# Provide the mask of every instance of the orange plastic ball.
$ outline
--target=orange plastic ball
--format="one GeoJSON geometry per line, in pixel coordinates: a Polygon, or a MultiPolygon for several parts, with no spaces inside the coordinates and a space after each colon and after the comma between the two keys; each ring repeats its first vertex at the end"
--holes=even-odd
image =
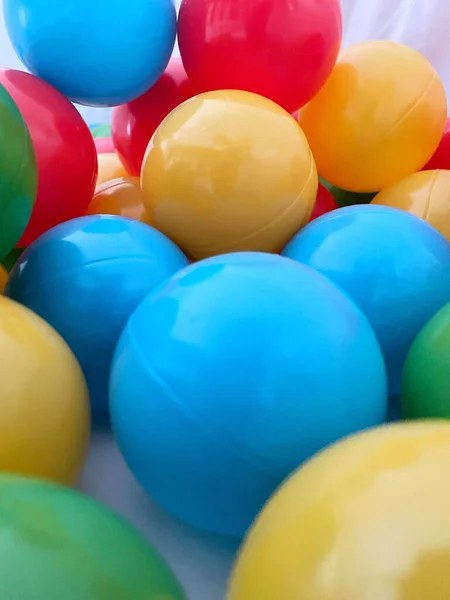
{"type": "Polygon", "coordinates": [[[6,270],[4,266],[0,265],[0,294],[3,294],[9,275],[7,270],[6,270]]]}
{"type": "Polygon", "coordinates": [[[108,181],[97,187],[95,194],[89,206],[87,214],[108,214],[121,216],[135,219],[150,224],[149,218],[144,208],[139,178],[135,177],[122,177],[108,181]]]}
{"type": "Polygon", "coordinates": [[[272,101],[252,93],[241,91],[216,91],[197,96],[181,105],[164,120],[151,141],[144,160],[141,176],[144,202],[153,224],[176,243],[193,259],[201,259],[209,256],[236,251],[256,251],[279,252],[296,232],[309,220],[317,194],[318,180],[314,160],[303,132],[291,115],[272,101]]]}
{"type": "Polygon", "coordinates": [[[301,112],[299,119],[310,144],[320,176],[333,185],[354,192],[375,192],[422,168],[432,156],[442,137],[447,115],[447,106],[444,88],[435,70],[423,56],[411,48],[389,41],[373,41],[353,45],[344,50],[332,74],[320,92],[301,112]]]}
{"type": "Polygon", "coordinates": [[[404,210],[421,218],[437,229],[450,241],[450,170],[434,170],[415,173],[384,189],[372,200],[373,204],[385,205],[404,210]]]}
{"type": "Polygon", "coordinates": [[[122,177],[126,177],[129,175],[121,162],[117,154],[113,153],[98,154],[98,170],[97,187],[105,182],[122,177]]]}

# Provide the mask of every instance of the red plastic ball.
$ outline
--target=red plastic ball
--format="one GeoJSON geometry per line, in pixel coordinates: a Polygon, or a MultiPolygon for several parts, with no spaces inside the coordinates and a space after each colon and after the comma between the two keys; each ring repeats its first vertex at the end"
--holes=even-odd
{"type": "Polygon", "coordinates": [[[115,149],[114,144],[112,138],[108,137],[103,137],[99,138],[94,138],[94,143],[98,154],[105,154],[115,153],[115,149]]]}
{"type": "Polygon", "coordinates": [[[332,71],[339,52],[342,34],[342,18],[339,0],[183,0],[180,6],[178,36],[180,51],[186,71],[201,92],[224,89],[239,89],[257,93],[275,101],[291,113],[303,106],[319,91],[332,71]]]}
{"type": "Polygon", "coordinates": [[[432,170],[441,169],[450,170],[450,118],[448,118],[446,124],[443,135],[438,147],[432,157],[422,170],[432,170]]]}
{"type": "Polygon", "coordinates": [[[28,226],[18,244],[19,248],[27,246],[47,230],[60,223],[85,214],[94,193],[97,176],[97,153],[90,130],[78,111],[63,95],[47,83],[28,73],[15,70],[0,69],[0,81],[15,101],[29,130],[35,151],[38,169],[38,191],[35,206],[28,226]]]}
{"type": "Polygon", "coordinates": [[[319,217],[325,214],[334,210],[338,209],[339,207],[334,197],[328,189],[319,182],[317,196],[315,204],[310,218],[310,222],[319,217]]]}
{"type": "Polygon", "coordinates": [[[153,87],[146,93],[134,101],[114,108],[112,114],[112,133],[115,149],[124,165],[130,175],[139,176],[143,159],[149,142],[158,127],[167,115],[179,105],[196,94],[193,86],[186,74],[181,59],[174,57],[170,62],[165,72],[153,87]]]}

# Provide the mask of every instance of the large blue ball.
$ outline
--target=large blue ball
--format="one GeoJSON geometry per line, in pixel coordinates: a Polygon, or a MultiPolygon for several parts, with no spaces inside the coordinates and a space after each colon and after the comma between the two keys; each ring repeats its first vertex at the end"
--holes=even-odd
{"type": "Polygon", "coordinates": [[[399,392],[402,369],[408,351],[413,341],[428,320],[445,304],[450,300],[450,244],[444,237],[424,221],[406,212],[387,207],[371,205],[348,207],[325,215],[310,224],[294,237],[283,254],[318,270],[348,293],[368,318],[376,333],[385,357],[391,394],[395,396],[399,392]]]}
{"type": "Polygon", "coordinates": [[[72,0],[3,0],[6,26],[12,43],[21,60],[31,72],[51,84],[72,101],[93,106],[112,106],[125,103],[143,94],[156,82],[166,68],[173,49],[176,36],[176,12],[173,0],[72,0]]]}
{"type": "Polygon", "coordinates": [[[194,526],[223,535],[241,537],[272,492],[291,471],[322,447],[347,434],[382,422],[386,412],[386,373],[380,349],[370,325],[351,300],[319,273],[279,256],[256,253],[239,253],[208,259],[184,269],[143,302],[130,319],[118,345],[113,364],[110,384],[111,416],[118,443],[132,471],[155,500],[178,517],[194,526]]]}
{"type": "Polygon", "coordinates": [[[30,308],[51,324],[66,341],[79,361],[86,377],[94,411],[106,411],[108,404],[108,382],[111,362],[116,345],[129,317],[144,297],[188,262],[180,250],[165,236],[149,226],[134,220],[111,216],[87,216],[61,224],[40,237],[22,254],[11,274],[6,291],[8,296],[30,308]]]}

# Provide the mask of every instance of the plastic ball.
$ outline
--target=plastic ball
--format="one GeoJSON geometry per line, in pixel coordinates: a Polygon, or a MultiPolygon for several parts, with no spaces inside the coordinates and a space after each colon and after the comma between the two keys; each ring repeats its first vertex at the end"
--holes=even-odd
{"type": "Polygon", "coordinates": [[[198,262],[171,278],[158,292],[147,297],[130,318],[117,347],[110,379],[111,415],[116,438],[130,468],[152,498],[176,516],[194,526],[225,536],[241,537],[268,497],[287,475],[314,452],[345,434],[382,422],[386,412],[386,374],[380,349],[369,323],[352,302],[328,280],[312,270],[277,255],[258,253],[235,253],[198,262]]]}
{"type": "Polygon", "coordinates": [[[0,513],[7,527],[7,532],[2,536],[0,544],[3,566],[1,580],[2,594],[9,599],[49,600],[58,598],[66,600],[129,600],[184,600],[185,596],[167,565],[157,552],[147,544],[143,538],[119,517],[87,497],[67,489],[31,479],[1,475],[0,480],[0,513]]]}
{"type": "Polygon", "coordinates": [[[230,585],[227,600],[296,600],[300,599],[331,600],[391,599],[396,600],[446,600],[450,586],[450,480],[445,475],[450,459],[450,424],[442,421],[390,425],[354,436],[324,451],[302,468],[281,487],[264,509],[254,525],[240,553],[230,585]]]}
{"type": "Polygon", "coordinates": [[[204,94],[189,100],[173,111],[163,122],[155,134],[145,156],[141,175],[144,203],[154,225],[173,240],[192,258],[199,259],[217,254],[235,251],[257,251],[278,252],[297,231],[309,220],[317,194],[317,177],[315,163],[303,132],[290,114],[266,98],[243,91],[221,91],[204,94]]]}
{"type": "Polygon", "coordinates": [[[138,221],[114,216],[86,216],[63,224],[49,231],[24,252],[11,273],[5,293],[28,307],[51,324],[66,341],[79,361],[86,377],[93,409],[104,412],[107,407],[107,388],[111,359],[119,337],[129,317],[143,298],[165,279],[187,264],[187,260],[174,244],[156,230],[138,221]]]}
{"type": "Polygon", "coordinates": [[[96,150],[98,154],[103,154],[107,153],[108,154],[115,153],[115,149],[112,138],[108,137],[101,137],[97,138],[94,138],[94,142],[96,150]]]}
{"type": "Polygon", "coordinates": [[[340,209],[316,220],[293,238],[283,254],[318,270],[349,294],[369,320],[376,333],[385,357],[389,379],[391,396],[399,392],[401,374],[406,356],[413,341],[427,321],[450,299],[450,244],[440,233],[423,221],[403,211],[375,205],[359,205],[340,209]]]}
{"type": "Polygon", "coordinates": [[[339,207],[343,207],[350,206],[358,204],[366,204],[370,203],[377,194],[376,192],[372,193],[366,193],[350,192],[346,190],[343,190],[332,185],[327,182],[319,177],[319,182],[331,193],[339,207]]]}
{"type": "Polygon", "coordinates": [[[24,232],[31,217],[37,190],[37,170],[35,154],[28,129],[16,105],[4,87],[0,83],[0,138],[2,142],[0,146],[0,223],[1,227],[0,246],[0,260],[3,260],[17,243],[24,232]]]}
{"type": "Polygon", "coordinates": [[[146,92],[162,74],[170,58],[174,46],[176,34],[176,10],[172,0],[133,0],[132,6],[125,0],[117,0],[113,3],[108,0],[80,0],[76,2],[44,3],[40,0],[4,0],[3,7],[6,27],[11,41],[19,57],[29,71],[49,83],[74,102],[95,106],[113,106],[127,102],[146,92]]]}
{"type": "Polygon", "coordinates": [[[313,211],[311,215],[310,220],[311,221],[335,209],[340,208],[330,191],[326,187],[319,183],[318,188],[318,192],[316,200],[313,211]]]}
{"type": "Polygon", "coordinates": [[[402,382],[402,403],[403,413],[406,418],[450,418],[450,302],[436,314],[427,324],[416,339],[410,350],[405,365],[402,382]]]}
{"type": "Polygon", "coordinates": [[[423,219],[438,230],[450,241],[450,170],[435,170],[415,173],[384,189],[373,199],[371,203],[402,209],[423,219]]]}
{"type": "Polygon", "coordinates": [[[111,126],[107,124],[97,124],[95,125],[90,127],[91,133],[94,139],[101,138],[105,138],[105,137],[109,138],[113,135],[112,134],[111,126]]]}
{"type": "Polygon", "coordinates": [[[320,89],[330,74],[338,56],[342,33],[342,20],[339,0],[256,0],[236,4],[236,0],[182,0],[179,14],[178,31],[179,46],[184,65],[189,76],[202,92],[224,89],[240,89],[266,96],[279,104],[291,113],[307,103],[320,89]]]}
{"type": "Polygon", "coordinates": [[[66,484],[74,483],[83,464],[88,444],[90,421],[87,389],[80,367],[66,344],[52,328],[33,312],[5,297],[0,295],[0,397],[4,399],[0,406],[0,471],[24,474],[49,479],[66,484]]]}
{"type": "Polygon", "coordinates": [[[425,164],[424,170],[450,169],[450,118],[448,118],[446,122],[445,129],[438,147],[433,155],[426,165],[425,164]]]}
{"type": "Polygon", "coordinates": [[[144,222],[149,223],[149,218],[145,210],[143,203],[139,178],[124,178],[114,179],[105,183],[98,187],[88,209],[87,214],[106,214],[117,215],[134,219],[144,222]]]}
{"type": "Polygon", "coordinates": [[[353,45],[344,50],[331,76],[318,94],[300,113],[300,123],[307,137],[317,164],[319,175],[337,187],[354,192],[372,192],[377,191],[422,168],[431,157],[439,144],[447,117],[447,108],[445,90],[435,70],[424,57],[411,48],[389,41],[373,41],[353,45]]]}
{"type": "Polygon", "coordinates": [[[143,159],[149,142],[157,128],[168,114],[179,105],[196,94],[195,90],[187,76],[180,58],[173,57],[164,73],[155,85],[141,97],[129,103],[116,107],[112,114],[112,132],[116,149],[128,172],[132,175],[140,175],[143,159]]]}
{"type": "Polygon", "coordinates": [[[129,175],[116,153],[105,153],[98,155],[98,174],[96,183],[97,187],[111,180],[121,178],[128,177],[129,175]]]}
{"type": "Polygon", "coordinates": [[[8,278],[9,274],[6,268],[2,265],[0,265],[0,293],[2,294],[5,288],[8,278]]]}
{"type": "Polygon", "coordinates": [[[10,272],[21,255],[23,253],[24,249],[20,248],[15,248],[11,250],[11,251],[3,260],[2,264],[7,271],[10,272]]]}
{"type": "Polygon", "coordinates": [[[84,214],[94,192],[97,174],[97,154],[89,128],[75,107],[61,94],[45,82],[26,72],[0,69],[0,81],[15,101],[28,127],[36,155],[38,171],[38,189],[36,203],[28,226],[19,243],[20,247],[25,247],[50,228],[62,222],[84,214]]]}

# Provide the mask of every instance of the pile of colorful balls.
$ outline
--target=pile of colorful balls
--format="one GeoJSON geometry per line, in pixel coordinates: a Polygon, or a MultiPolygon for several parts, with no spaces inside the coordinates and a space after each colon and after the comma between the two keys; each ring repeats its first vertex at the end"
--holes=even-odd
{"type": "Polygon", "coordinates": [[[29,71],[0,70],[0,258],[5,264],[0,312],[0,514],[2,523],[0,597],[9,600],[181,600],[185,595],[161,557],[118,517],[72,490],[85,460],[92,424],[109,421],[125,461],[150,496],[174,516],[198,529],[244,541],[230,583],[228,600],[448,600],[450,593],[450,281],[450,131],[444,87],[431,64],[415,50],[389,41],[368,41],[341,50],[342,21],[339,0],[183,0],[178,18],[171,0],[84,0],[44,3],[40,0],[3,0],[9,38],[29,71]],[[111,125],[91,131],[72,103],[114,107],[111,125]],[[177,32],[182,59],[171,58],[177,32]]]}

